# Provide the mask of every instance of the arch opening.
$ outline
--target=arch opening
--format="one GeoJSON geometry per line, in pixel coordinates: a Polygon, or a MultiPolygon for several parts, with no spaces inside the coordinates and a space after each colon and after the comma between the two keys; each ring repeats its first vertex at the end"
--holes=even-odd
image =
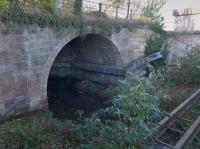
{"type": "Polygon", "coordinates": [[[64,118],[69,118],[73,119],[76,110],[83,110],[86,115],[88,115],[93,112],[100,108],[106,106],[103,101],[108,100],[106,97],[101,96],[101,93],[111,84],[118,79],[122,77],[123,71],[123,65],[120,53],[114,44],[110,40],[103,36],[96,34],[88,34],[83,38],[79,36],[73,39],[62,48],[56,57],[51,67],[48,80],[47,88],[47,92],[49,108],[57,117],[64,118]]]}

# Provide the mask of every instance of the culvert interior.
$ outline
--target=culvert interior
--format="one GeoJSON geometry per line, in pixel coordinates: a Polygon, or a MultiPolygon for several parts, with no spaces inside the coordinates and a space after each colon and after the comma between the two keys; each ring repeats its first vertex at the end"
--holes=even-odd
{"type": "Polygon", "coordinates": [[[83,111],[85,114],[87,116],[99,109],[107,105],[103,103],[109,99],[102,94],[106,88],[110,87],[112,83],[118,79],[122,78],[123,72],[123,65],[121,57],[119,52],[114,44],[107,38],[103,36],[95,34],[88,34],[84,37],[77,37],[65,45],[61,50],[55,59],[50,71],[47,88],[47,94],[48,98],[49,108],[57,117],[74,119],[76,114],[77,110],[83,111]]]}

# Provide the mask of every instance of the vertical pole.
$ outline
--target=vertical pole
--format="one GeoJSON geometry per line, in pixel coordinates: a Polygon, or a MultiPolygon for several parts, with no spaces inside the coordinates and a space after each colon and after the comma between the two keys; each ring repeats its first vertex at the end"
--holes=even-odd
{"type": "Polygon", "coordinates": [[[27,0],[22,0],[23,5],[26,6],[27,4],[27,0]]]}
{"type": "Polygon", "coordinates": [[[130,19],[132,19],[133,11],[134,10],[130,9],[130,19]]]}
{"type": "Polygon", "coordinates": [[[128,4],[127,15],[127,20],[129,16],[130,3],[130,0],[128,0],[128,4]]]}
{"type": "Polygon", "coordinates": [[[88,10],[88,14],[90,11],[90,0],[89,1],[88,10]]]}
{"type": "Polygon", "coordinates": [[[60,6],[60,1],[57,0],[56,2],[55,9],[55,13],[60,15],[61,13],[60,14],[61,9],[58,8],[62,6],[60,6]]]}
{"type": "Polygon", "coordinates": [[[116,9],[116,19],[118,19],[118,12],[119,6],[117,4],[116,9]]]}
{"type": "Polygon", "coordinates": [[[20,1],[18,0],[16,0],[16,4],[19,5],[20,5],[20,1]]]}
{"type": "Polygon", "coordinates": [[[102,10],[102,3],[99,3],[99,12],[103,11],[102,10]]]}

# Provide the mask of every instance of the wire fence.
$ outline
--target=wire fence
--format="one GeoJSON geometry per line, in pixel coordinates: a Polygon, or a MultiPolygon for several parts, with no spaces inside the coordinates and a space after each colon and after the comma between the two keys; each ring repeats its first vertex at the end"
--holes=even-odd
{"type": "Polygon", "coordinates": [[[140,17],[141,16],[142,8],[140,8],[140,6],[135,5],[135,7],[131,7],[131,2],[130,4],[126,3],[124,5],[128,6],[126,7],[122,7],[118,5],[110,4],[100,3],[88,0],[83,0],[83,12],[88,13],[97,12],[104,14],[109,17],[118,19],[119,18],[136,19],[140,17]]]}
{"type": "MultiPolygon", "coordinates": [[[[140,18],[141,14],[141,13],[143,10],[141,3],[133,3],[129,2],[120,5],[122,5],[123,6],[116,5],[118,4],[108,3],[110,2],[105,3],[97,2],[97,0],[82,0],[82,8],[81,12],[84,14],[90,14],[95,13],[99,15],[97,16],[106,16],[110,18],[114,18],[116,19],[121,18],[132,19],[136,19],[140,18]]],[[[69,15],[74,13],[75,11],[74,4],[74,0],[57,0],[56,3],[56,11],[58,14],[65,15],[69,15]]],[[[22,1],[24,0],[20,0],[18,1],[22,1]]]]}
{"type": "MultiPolygon", "coordinates": [[[[124,7],[121,7],[117,5],[111,4],[100,3],[88,0],[83,0],[83,12],[89,14],[87,13],[99,12],[99,14],[104,14],[109,17],[118,19],[119,18],[126,18],[128,19],[139,18],[142,10],[141,8],[131,8],[129,5],[129,8],[124,7]]],[[[127,6],[128,7],[128,3],[127,6]]]]}
{"type": "MultiPolygon", "coordinates": [[[[137,19],[141,18],[141,14],[143,10],[144,6],[143,8],[140,3],[134,3],[128,2],[130,3],[125,3],[121,6],[120,6],[116,4],[108,3],[104,3],[98,2],[94,0],[82,0],[82,4],[81,13],[84,14],[91,16],[94,14],[95,16],[102,17],[107,17],[116,19],[120,18],[133,19],[137,19]]],[[[13,1],[7,0],[1,0],[0,3],[0,9],[1,11],[7,8],[9,8],[11,3],[13,2],[17,2],[26,12],[31,13],[43,12],[48,11],[52,11],[52,9],[54,9],[53,11],[60,15],[66,16],[71,15],[73,15],[75,12],[74,4],[74,0],[56,0],[56,3],[54,4],[43,2],[43,7],[38,7],[38,4],[34,3],[35,2],[30,2],[26,0],[17,0],[13,1]]]]}

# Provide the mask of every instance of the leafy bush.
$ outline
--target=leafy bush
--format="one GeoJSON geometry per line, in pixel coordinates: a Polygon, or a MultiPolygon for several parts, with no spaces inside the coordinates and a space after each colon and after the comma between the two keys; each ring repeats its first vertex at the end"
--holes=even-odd
{"type": "Polygon", "coordinates": [[[70,130],[71,135],[75,141],[80,143],[85,147],[92,148],[134,148],[150,137],[156,129],[156,124],[160,117],[161,117],[161,113],[159,109],[159,98],[157,95],[156,89],[154,86],[154,81],[159,77],[154,73],[150,73],[150,77],[141,79],[131,74],[124,80],[120,81],[119,82],[115,90],[116,92],[112,102],[113,102],[112,106],[102,110],[96,114],[82,122],[82,124],[74,125],[70,125],[72,126],[70,130]],[[91,147],[91,141],[94,146],[91,147]]]}
{"type": "Polygon", "coordinates": [[[146,6],[143,9],[141,15],[143,17],[148,20],[152,21],[153,22],[159,22],[159,23],[163,21],[163,17],[161,17],[160,12],[161,8],[163,7],[166,2],[166,0],[149,0],[146,2],[146,6]]]}
{"type": "Polygon", "coordinates": [[[9,0],[0,0],[0,10],[4,10],[8,8],[9,4],[9,0]]]}
{"type": "Polygon", "coordinates": [[[164,50],[165,50],[165,46],[167,46],[166,40],[168,39],[164,36],[155,35],[151,35],[150,37],[146,39],[145,51],[145,55],[150,55],[156,52],[158,52],[164,50]]]}
{"type": "Polygon", "coordinates": [[[83,6],[82,2],[83,4],[82,0],[74,0],[74,12],[75,14],[80,13],[81,13],[82,9],[82,4],[83,6]]]}
{"type": "Polygon", "coordinates": [[[73,15],[61,15],[48,11],[42,12],[44,11],[38,11],[31,13],[30,13],[25,9],[18,3],[14,0],[10,6],[6,9],[0,10],[0,17],[3,23],[5,23],[9,28],[10,26],[8,25],[14,25],[11,23],[16,23],[23,24],[27,26],[32,28],[32,30],[36,29],[38,26],[42,28],[46,27],[50,27],[61,30],[67,29],[72,31],[76,30],[80,35],[84,37],[88,32],[89,31],[97,32],[102,35],[107,36],[111,36],[112,32],[114,31],[119,32],[121,28],[126,28],[130,30],[131,31],[137,27],[138,26],[146,24],[143,20],[131,21],[133,20],[123,20],[117,19],[119,20],[110,19],[101,17],[94,20],[92,20],[88,19],[83,16],[79,15],[71,16],[73,15]],[[89,25],[92,28],[88,28],[89,25]]]}
{"type": "Polygon", "coordinates": [[[151,64],[156,70],[162,66],[166,64],[166,60],[169,52],[168,49],[169,46],[167,33],[162,29],[162,25],[161,25],[158,23],[153,23],[155,24],[151,25],[151,29],[157,34],[154,34],[152,35],[146,39],[145,52],[144,50],[145,55],[150,55],[157,52],[161,52],[163,58],[160,59],[155,61],[151,62],[151,64]]]}
{"type": "MultiPolygon", "coordinates": [[[[123,149],[127,149],[131,148],[134,149],[139,146],[144,148],[145,147],[143,142],[151,138],[151,135],[156,131],[157,123],[161,117],[161,113],[159,107],[160,100],[157,95],[157,91],[155,87],[155,81],[161,77],[153,72],[149,74],[149,78],[139,78],[130,73],[126,79],[119,81],[114,93],[112,102],[112,106],[102,109],[97,113],[86,119],[81,118],[82,112],[77,113],[81,117],[75,122],[67,120],[63,122],[53,118],[51,113],[47,112],[40,112],[36,114],[36,117],[30,119],[30,116],[28,122],[23,119],[17,119],[7,123],[4,127],[0,126],[0,140],[4,141],[5,148],[20,148],[24,149],[35,148],[56,148],[57,143],[62,146],[69,148],[96,149],[103,149],[101,148],[110,149],[114,148],[123,149]]],[[[0,147],[2,146],[0,142],[0,147]]]]}
{"type": "Polygon", "coordinates": [[[184,57],[180,59],[180,66],[178,70],[174,75],[175,78],[178,82],[186,84],[199,84],[200,82],[200,67],[199,69],[200,63],[200,46],[196,46],[190,51],[192,52],[186,53],[188,54],[184,57]]]}
{"type": "Polygon", "coordinates": [[[56,4],[56,0],[34,0],[36,6],[37,6],[42,10],[46,10],[53,13],[55,12],[56,4]]]}
{"type": "MultiPolygon", "coordinates": [[[[61,124],[58,120],[54,119],[52,114],[49,112],[47,112],[42,111],[37,113],[35,119],[31,120],[28,124],[25,120],[19,119],[13,120],[6,123],[5,127],[0,131],[0,140],[3,140],[5,146],[1,148],[7,148],[18,149],[16,148],[25,149],[31,149],[40,147],[41,148],[46,148],[45,145],[49,143],[48,139],[55,136],[52,135],[59,135],[56,133],[62,129],[61,124]]],[[[0,148],[2,144],[0,142],[0,148]]]]}

